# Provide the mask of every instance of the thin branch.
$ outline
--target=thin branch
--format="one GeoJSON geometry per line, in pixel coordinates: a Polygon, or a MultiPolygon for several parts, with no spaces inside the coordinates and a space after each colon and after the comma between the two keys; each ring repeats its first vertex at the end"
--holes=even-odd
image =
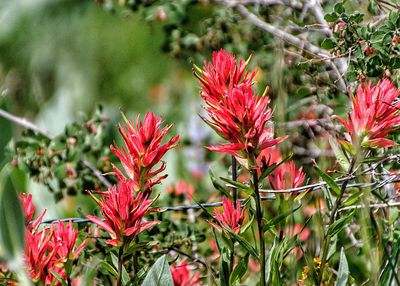
{"type": "MultiPolygon", "coordinates": [[[[0,109],[0,117],[2,117],[14,123],[27,129],[29,129],[46,137],[52,141],[55,137],[39,127],[28,120],[24,118],[18,117],[9,113],[2,109],[0,109]]],[[[107,188],[111,187],[113,185],[101,174],[102,173],[98,170],[87,161],[86,158],[82,158],[81,161],[88,169],[90,169],[94,176],[107,188]]]]}

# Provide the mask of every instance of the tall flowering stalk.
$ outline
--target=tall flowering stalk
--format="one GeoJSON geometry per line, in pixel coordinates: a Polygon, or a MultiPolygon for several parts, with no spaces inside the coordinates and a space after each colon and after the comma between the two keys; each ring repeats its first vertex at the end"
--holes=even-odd
{"type": "MultiPolygon", "coordinates": [[[[162,117],[157,117],[150,112],[145,114],[143,121],[140,121],[138,117],[135,122],[127,120],[124,116],[126,126],[119,125],[118,129],[124,141],[125,145],[120,148],[115,144],[110,146],[111,151],[120,159],[125,174],[114,165],[114,170],[119,184],[110,187],[106,192],[102,193],[102,197],[98,199],[92,196],[101,209],[104,220],[91,215],[86,215],[89,219],[107,232],[112,237],[105,242],[118,248],[118,276],[117,285],[122,285],[122,273],[124,250],[139,234],[155,225],[159,223],[158,221],[144,221],[144,217],[151,212],[157,211],[150,206],[157,199],[149,199],[154,185],[159,184],[167,175],[159,175],[165,170],[166,164],[161,160],[167,151],[175,147],[179,139],[179,136],[174,136],[165,143],[162,142],[170,129],[172,125],[162,126],[162,117]]],[[[134,267],[136,272],[137,261],[137,257],[134,253],[134,267]]]]}
{"type": "Polygon", "coordinates": [[[268,88],[260,98],[252,89],[255,73],[250,73],[245,70],[246,62],[240,60],[239,64],[233,55],[222,50],[213,53],[213,59],[211,63],[205,62],[203,70],[196,67],[195,75],[199,80],[202,88],[200,94],[205,102],[205,110],[209,116],[203,120],[222,137],[228,142],[208,147],[212,151],[224,153],[234,156],[239,162],[253,173],[253,179],[254,195],[256,203],[256,213],[258,226],[261,257],[261,285],[265,285],[265,261],[266,257],[263,230],[263,217],[258,183],[260,166],[256,165],[263,150],[275,146],[286,138],[273,138],[273,130],[267,126],[272,116],[272,111],[268,105],[270,101],[267,96],[268,88]]]}
{"type": "MultiPolygon", "coordinates": [[[[392,81],[385,79],[374,85],[371,83],[363,83],[357,88],[356,95],[351,94],[351,104],[352,108],[345,120],[337,116],[333,116],[342,123],[346,129],[345,140],[338,139],[342,146],[351,154],[351,159],[347,173],[351,174],[355,171],[356,163],[360,160],[359,156],[365,155],[365,150],[390,147],[398,144],[397,143],[385,137],[400,128],[400,102],[398,98],[400,94],[400,90],[395,87],[392,81]],[[356,152],[360,150],[364,152],[356,152]]],[[[321,257],[321,265],[319,271],[317,283],[321,283],[326,263],[331,237],[325,233],[321,257]]],[[[328,225],[331,226],[336,220],[336,216],[346,189],[349,180],[342,182],[339,195],[335,202],[331,212],[328,225]]]]}

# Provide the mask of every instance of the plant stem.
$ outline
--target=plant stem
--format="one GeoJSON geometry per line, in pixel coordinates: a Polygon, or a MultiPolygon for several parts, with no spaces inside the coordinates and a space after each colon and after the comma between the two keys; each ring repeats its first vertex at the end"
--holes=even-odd
{"type": "MultiPolygon", "coordinates": [[[[235,181],[237,180],[237,163],[236,159],[232,154],[231,158],[231,162],[232,162],[231,166],[232,172],[232,180],[235,181]]],[[[234,264],[234,247],[235,241],[233,241],[233,248],[230,255],[230,272],[234,271],[233,270],[234,264]]],[[[236,209],[237,203],[237,191],[236,187],[232,187],[232,192],[233,202],[236,209]]]]}
{"type": "Polygon", "coordinates": [[[123,245],[119,248],[118,257],[118,275],[117,286],[121,286],[122,284],[122,274],[123,258],[123,253],[124,245],[123,245]]]}
{"type": "MultiPolygon", "coordinates": [[[[331,240],[331,236],[326,234],[324,234],[324,244],[321,261],[318,277],[318,279],[316,285],[321,285],[324,270],[326,262],[329,249],[329,247],[331,240]]],[[[341,203],[341,201],[344,195],[347,185],[350,180],[349,178],[348,180],[346,180],[342,183],[339,196],[336,200],[330,215],[328,226],[329,227],[333,222],[334,224],[336,215],[341,203]]],[[[347,173],[351,175],[353,172],[356,160],[353,158],[350,163],[347,173]]]]}
{"type": "Polygon", "coordinates": [[[264,286],[266,285],[265,276],[265,265],[266,255],[264,238],[263,229],[263,216],[262,212],[260,194],[259,195],[258,177],[257,170],[253,170],[253,177],[254,191],[256,202],[256,215],[258,227],[259,235],[259,243],[261,258],[260,256],[261,262],[261,275],[260,286],[264,286]]]}

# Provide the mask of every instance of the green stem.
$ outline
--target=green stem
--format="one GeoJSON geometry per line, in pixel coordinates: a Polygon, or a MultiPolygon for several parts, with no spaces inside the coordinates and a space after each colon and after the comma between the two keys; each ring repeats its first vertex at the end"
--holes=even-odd
{"type": "Polygon", "coordinates": [[[119,248],[118,257],[118,275],[117,286],[121,286],[122,284],[122,274],[123,258],[123,253],[124,245],[123,245],[119,248]]]}
{"type": "MultiPolygon", "coordinates": [[[[237,162],[235,157],[233,156],[231,156],[231,160],[232,164],[231,163],[232,173],[232,180],[235,181],[237,180],[237,162]]],[[[230,272],[234,271],[233,270],[234,264],[234,247],[235,241],[233,241],[233,249],[231,250],[230,257],[230,272]]],[[[237,197],[237,189],[234,187],[232,187],[232,192],[233,202],[236,209],[237,197]]]]}
{"type": "Polygon", "coordinates": [[[263,231],[263,217],[261,205],[261,201],[259,192],[258,181],[258,177],[257,170],[253,170],[253,177],[254,191],[256,203],[256,215],[258,227],[259,237],[259,241],[261,265],[261,275],[260,286],[264,286],[266,285],[265,276],[265,265],[266,255],[264,238],[263,231]]]}
{"type": "MultiPolygon", "coordinates": [[[[327,261],[327,257],[331,240],[331,236],[326,234],[324,234],[324,244],[321,261],[318,277],[318,279],[316,285],[321,285],[322,279],[323,277],[324,267],[327,261]]],[[[350,180],[350,177],[349,179],[343,182],[341,186],[339,197],[336,200],[330,215],[328,226],[333,225],[331,224],[335,222],[336,215],[339,208],[345,192],[347,185],[350,180]]],[[[352,159],[350,163],[349,168],[347,173],[351,175],[353,172],[355,164],[356,159],[352,159]]]]}

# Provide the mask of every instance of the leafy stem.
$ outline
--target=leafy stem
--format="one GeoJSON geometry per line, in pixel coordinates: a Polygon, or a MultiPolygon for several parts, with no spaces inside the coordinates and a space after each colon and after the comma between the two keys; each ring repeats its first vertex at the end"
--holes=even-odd
{"type": "Polygon", "coordinates": [[[124,244],[121,246],[120,246],[118,254],[118,275],[117,286],[121,286],[122,284],[122,272],[123,260],[124,244]]]}

